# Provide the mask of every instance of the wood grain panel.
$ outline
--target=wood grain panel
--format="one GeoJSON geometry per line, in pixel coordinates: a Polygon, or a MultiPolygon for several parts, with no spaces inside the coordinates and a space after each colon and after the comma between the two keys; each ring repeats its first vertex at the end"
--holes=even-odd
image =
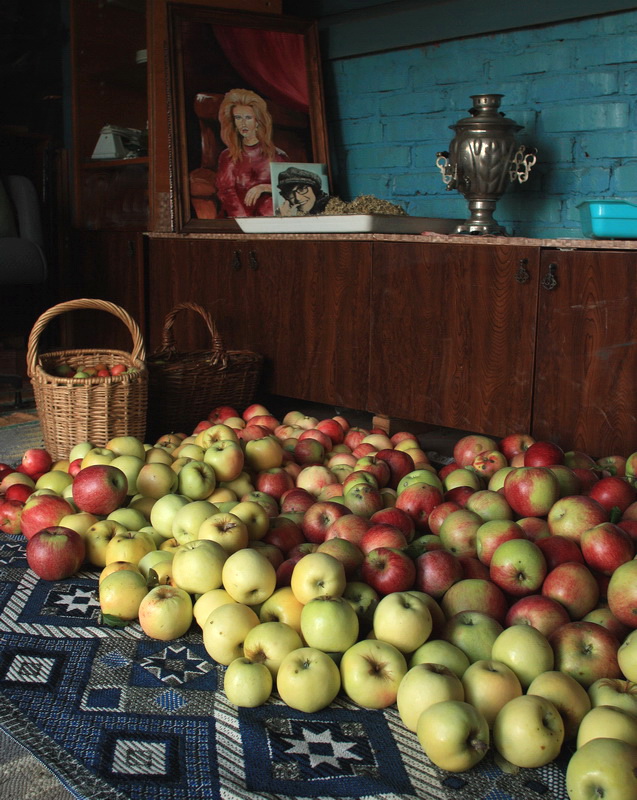
{"type": "Polygon", "coordinates": [[[501,246],[482,248],[441,244],[402,245],[379,243],[374,245],[370,374],[368,411],[449,427],[500,435],[530,428],[531,413],[538,251],[534,248],[501,246]],[[528,280],[522,284],[515,278],[521,265],[527,270],[528,280]]]}
{"type": "Polygon", "coordinates": [[[539,318],[533,424],[532,430],[536,438],[551,439],[566,448],[583,450],[596,457],[615,453],[628,455],[637,449],[637,318],[635,314],[635,280],[637,276],[637,257],[627,252],[574,251],[570,252],[545,252],[542,257],[542,274],[548,274],[550,264],[558,285],[551,291],[539,288],[539,318]]]}

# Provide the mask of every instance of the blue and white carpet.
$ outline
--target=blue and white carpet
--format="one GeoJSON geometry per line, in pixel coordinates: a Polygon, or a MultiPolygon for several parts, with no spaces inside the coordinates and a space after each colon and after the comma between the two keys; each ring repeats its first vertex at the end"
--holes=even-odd
{"type": "Polygon", "coordinates": [[[311,715],[290,710],[275,697],[259,709],[238,709],[226,700],[223,690],[223,669],[208,658],[198,630],[168,644],[147,638],[136,624],[119,630],[100,626],[96,572],[84,572],[60,582],[42,582],[27,568],[22,537],[0,536],[0,727],[50,768],[74,796],[88,800],[250,800],[288,798],[368,798],[388,800],[530,800],[566,798],[564,775],[566,758],[539,770],[520,770],[517,775],[504,774],[490,757],[469,773],[451,774],[438,769],[426,759],[415,735],[403,727],[395,707],[384,711],[363,710],[340,698],[327,710],[311,715]]]}

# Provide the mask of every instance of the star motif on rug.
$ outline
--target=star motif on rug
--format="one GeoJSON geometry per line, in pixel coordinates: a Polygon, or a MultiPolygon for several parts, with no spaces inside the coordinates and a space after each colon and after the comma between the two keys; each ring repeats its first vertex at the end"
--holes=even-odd
{"type": "Polygon", "coordinates": [[[351,748],[355,747],[355,742],[339,742],[334,740],[329,729],[316,733],[306,728],[302,728],[303,739],[290,739],[282,736],[282,740],[291,744],[285,751],[291,755],[306,756],[309,760],[312,769],[321,764],[328,764],[338,768],[340,759],[361,761],[361,756],[351,752],[351,748]]]}
{"type": "Polygon", "coordinates": [[[185,646],[175,646],[171,645],[143,658],[140,662],[140,666],[156,677],[169,685],[174,686],[185,684],[213,669],[212,665],[202,659],[195,653],[185,646]]]}
{"type": "Polygon", "coordinates": [[[86,617],[95,615],[100,606],[93,589],[72,585],[68,587],[62,585],[51,590],[48,595],[45,605],[42,610],[43,614],[86,617]]]}

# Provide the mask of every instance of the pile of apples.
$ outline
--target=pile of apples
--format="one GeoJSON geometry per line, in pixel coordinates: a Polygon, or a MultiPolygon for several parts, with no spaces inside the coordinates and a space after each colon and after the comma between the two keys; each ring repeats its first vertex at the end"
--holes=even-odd
{"type": "Polygon", "coordinates": [[[257,402],[242,412],[227,406],[218,407],[190,433],[169,433],[150,445],[130,436],[115,437],[104,448],[78,442],[66,460],[54,463],[45,449],[27,449],[19,466],[0,465],[0,531],[25,537],[28,566],[44,580],[62,580],[87,565],[99,570],[99,598],[104,625],[138,624],[149,637],[170,641],[198,626],[209,658],[224,666],[224,690],[230,702],[250,708],[265,703],[275,691],[288,706],[311,714],[329,705],[340,693],[363,708],[382,709],[395,703],[402,722],[418,739],[428,758],[442,769],[455,772],[471,769],[492,748],[500,765],[507,771],[543,767],[572,745],[566,778],[569,799],[637,797],[637,453],[596,458],[518,433],[499,440],[475,433],[457,440],[450,464],[433,466],[414,433],[352,427],[343,416],[319,419],[291,410],[280,420],[257,402]]]}
{"type": "Polygon", "coordinates": [[[80,365],[76,367],[66,363],[56,365],[54,374],[58,377],[71,378],[108,377],[116,376],[131,371],[125,364],[119,363],[111,365],[104,363],[99,363],[95,365],[87,366],[80,365]]]}

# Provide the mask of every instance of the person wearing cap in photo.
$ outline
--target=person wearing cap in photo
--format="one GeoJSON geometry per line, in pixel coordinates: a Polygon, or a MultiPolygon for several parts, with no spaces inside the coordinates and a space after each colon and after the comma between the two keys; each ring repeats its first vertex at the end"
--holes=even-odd
{"type": "Polygon", "coordinates": [[[278,178],[277,187],[283,199],[280,209],[281,216],[296,216],[321,213],[325,208],[330,196],[323,190],[320,176],[313,172],[297,167],[291,166],[280,173],[278,178]]]}

